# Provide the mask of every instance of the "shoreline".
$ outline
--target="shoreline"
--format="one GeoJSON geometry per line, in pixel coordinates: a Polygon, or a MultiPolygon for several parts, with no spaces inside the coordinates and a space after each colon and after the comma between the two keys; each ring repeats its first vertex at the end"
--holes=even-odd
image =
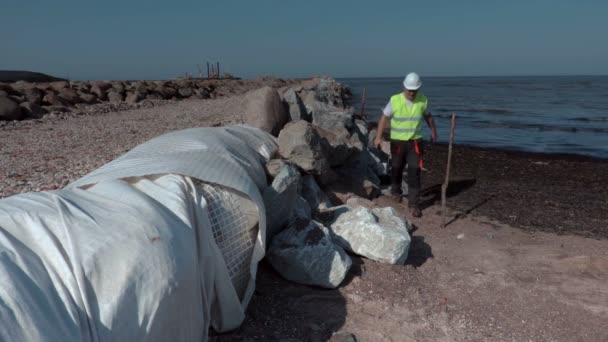
{"type": "MultiPolygon", "coordinates": [[[[467,216],[484,216],[529,231],[545,231],[560,234],[571,234],[598,239],[608,239],[608,187],[608,160],[585,156],[566,154],[551,154],[506,150],[463,145],[454,145],[453,150],[449,192],[453,192],[451,198],[448,193],[447,206],[457,211],[456,215],[467,216]]],[[[437,188],[444,181],[448,146],[444,144],[427,145],[425,156],[425,166],[430,172],[423,172],[423,188],[426,192],[427,203],[436,203],[437,188]]]]}

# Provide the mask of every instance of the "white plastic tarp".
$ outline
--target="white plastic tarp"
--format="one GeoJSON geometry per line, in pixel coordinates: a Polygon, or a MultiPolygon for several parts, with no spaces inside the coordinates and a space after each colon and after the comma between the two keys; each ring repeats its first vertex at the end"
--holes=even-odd
{"type": "Polygon", "coordinates": [[[257,264],[264,254],[265,212],[260,192],[266,185],[263,165],[277,150],[275,139],[261,130],[244,126],[216,128],[197,128],[165,134],[135,148],[128,153],[77,181],[64,190],[22,194],[0,200],[0,341],[205,341],[209,325],[220,331],[236,328],[243,321],[245,309],[253,293],[257,264]],[[223,254],[213,236],[209,199],[196,183],[200,181],[223,187],[237,195],[249,199],[257,206],[258,228],[249,263],[249,280],[242,295],[235,288],[223,254]]]}

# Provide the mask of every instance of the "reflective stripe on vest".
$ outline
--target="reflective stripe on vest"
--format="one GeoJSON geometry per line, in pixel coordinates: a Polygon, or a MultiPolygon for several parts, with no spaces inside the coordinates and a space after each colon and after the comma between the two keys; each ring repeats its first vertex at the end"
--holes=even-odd
{"type": "Polygon", "coordinates": [[[411,140],[420,139],[423,137],[422,124],[423,115],[427,107],[427,99],[423,94],[418,94],[413,102],[412,106],[408,108],[404,93],[400,93],[391,97],[391,106],[393,111],[393,115],[391,119],[391,133],[390,135],[392,140],[411,140]]]}

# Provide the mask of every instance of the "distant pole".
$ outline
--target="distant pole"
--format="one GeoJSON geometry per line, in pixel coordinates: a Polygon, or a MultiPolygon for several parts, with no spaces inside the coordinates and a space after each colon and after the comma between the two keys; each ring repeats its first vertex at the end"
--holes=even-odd
{"type": "Polygon", "coordinates": [[[213,63],[211,65],[211,78],[215,78],[215,67],[213,63]]]}
{"type": "Polygon", "coordinates": [[[451,121],[450,138],[448,151],[447,168],[444,182],[441,189],[442,193],[442,228],[445,228],[446,224],[446,195],[447,189],[449,182],[450,169],[451,161],[452,148],[454,137],[455,126],[456,114],[453,112],[451,121]]]}
{"type": "Polygon", "coordinates": [[[221,77],[220,74],[221,76],[220,71],[220,64],[218,60],[217,65],[217,75],[219,79],[221,77]]]}
{"type": "Polygon", "coordinates": [[[206,62],[207,68],[207,78],[210,78],[210,69],[209,62],[206,62]]]}
{"type": "Polygon", "coordinates": [[[361,107],[361,118],[364,118],[365,116],[365,112],[366,94],[366,88],[364,87],[362,92],[361,107]]]}

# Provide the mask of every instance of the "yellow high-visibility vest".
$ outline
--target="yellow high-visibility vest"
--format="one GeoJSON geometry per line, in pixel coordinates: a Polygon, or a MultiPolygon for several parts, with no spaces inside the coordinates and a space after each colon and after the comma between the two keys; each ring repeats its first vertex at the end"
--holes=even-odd
{"type": "Polygon", "coordinates": [[[414,140],[423,138],[422,122],[423,116],[427,108],[427,99],[423,94],[418,94],[414,100],[412,106],[408,107],[404,93],[398,93],[400,94],[393,95],[390,100],[393,113],[391,120],[391,127],[390,136],[392,140],[414,140]]]}

